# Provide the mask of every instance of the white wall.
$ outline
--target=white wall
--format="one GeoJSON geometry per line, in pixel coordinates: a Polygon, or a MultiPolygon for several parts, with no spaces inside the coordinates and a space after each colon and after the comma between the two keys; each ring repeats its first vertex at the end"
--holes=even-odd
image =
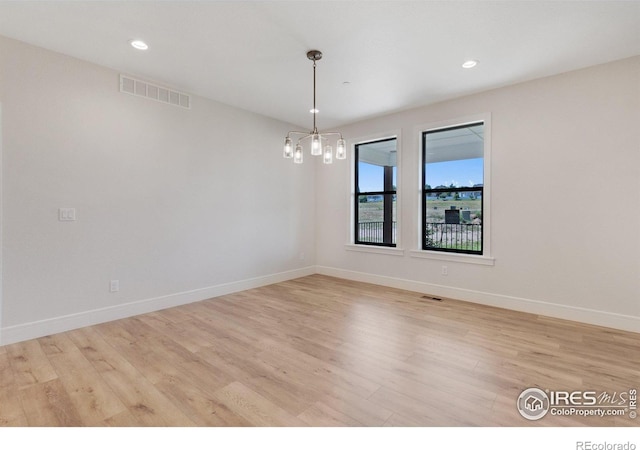
{"type": "Polygon", "coordinates": [[[359,138],[398,129],[401,133],[399,194],[401,205],[402,254],[398,256],[349,251],[344,245],[350,241],[351,175],[349,165],[317,169],[317,261],[320,272],[532,312],[640,331],[640,56],[608,64],[512,86],[366,121],[340,128],[353,144],[359,138]],[[492,125],[491,228],[491,252],[496,265],[486,266],[411,257],[410,250],[418,250],[419,158],[419,125],[490,112],[492,125]],[[449,276],[440,275],[442,264],[448,265],[449,276]]]}
{"type": "Polygon", "coordinates": [[[3,183],[2,170],[2,158],[3,152],[2,147],[3,143],[2,134],[2,104],[0,100],[0,346],[3,342],[2,333],[2,307],[3,303],[2,280],[2,273],[3,275],[2,266],[3,259],[2,256],[2,250],[3,246],[2,239],[3,235],[2,222],[2,187],[3,183]]]}
{"type": "Polygon", "coordinates": [[[120,93],[118,72],[5,38],[0,38],[0,102],[3,108],[2,135],[3,274],[1,324],[5,343],[267,283],[311,273],[315,259],[314,228],[314,165],[310,161],[299,167],[280,157],[282,141],[290,125],[194,96],[191,110],[187,110],[120,93]],[[77,222],[58,222],[58,207],[76,207],[77,222]],[[109,280],[120,280],[120,293],[109,293],[109,280]]]}

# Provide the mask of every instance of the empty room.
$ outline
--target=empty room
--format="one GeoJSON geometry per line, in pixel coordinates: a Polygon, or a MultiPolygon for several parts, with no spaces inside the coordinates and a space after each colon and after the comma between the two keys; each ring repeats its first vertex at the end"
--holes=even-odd
{"type": "Polygon", "coordinates": [[[1,158],[0,425],[11,427],[441,427],[616,428],[616,434],[638,428],[636,393],[640,378],[640,2],[275,1],[47,2],[0,1],[0,154],[1,158]]]}

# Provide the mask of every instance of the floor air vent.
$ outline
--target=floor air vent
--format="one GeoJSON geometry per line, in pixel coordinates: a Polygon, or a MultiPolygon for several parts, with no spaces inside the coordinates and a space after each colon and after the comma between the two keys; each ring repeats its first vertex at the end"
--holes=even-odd
{"type": "Polygon", "coordinates": [[[420,298],[428,300],[441,302],[442,300],[442,298],[425,295],[424,295],[420,298]]]}
{"type": "Polygon", "coordinates": [[[141,80],[120,74],[120,92],[137,96],[143,97],[163,103],[188,109],[190,109],[191,104],[191,100],[189,95],[164,87],[160,86],[141,80]]]}

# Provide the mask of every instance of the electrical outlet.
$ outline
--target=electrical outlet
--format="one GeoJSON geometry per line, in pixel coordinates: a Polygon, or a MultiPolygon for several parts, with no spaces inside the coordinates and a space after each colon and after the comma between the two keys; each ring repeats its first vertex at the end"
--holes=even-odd
{"type": "Polygon", "coordinates": [[[58,213],[59,211],[59,221],[75,221],[76,219],[76,212],[75,208],[59,208],[58,213]]]}
{"type": "Polygon", "coordinates": [[[110,291],[111,293],[118,292],[119,290],[119,280],[111,280],[110,283],[110,291]]]}
{"type": "Polygon", "coordinates": [[[445,265],[444,264],[441,268],[441,275],[446,276],[448,275],[448,267],[445,265]]]}
{"type": "Polygon", "coordinates": [[[305,254],[304,252],[300,252],[299,255],[299,260],[302,261],[305,259],[305,254]]]}

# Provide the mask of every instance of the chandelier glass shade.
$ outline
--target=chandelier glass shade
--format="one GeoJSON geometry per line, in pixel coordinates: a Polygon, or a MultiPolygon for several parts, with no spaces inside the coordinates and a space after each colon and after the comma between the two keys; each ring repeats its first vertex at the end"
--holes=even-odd
{"type": "Polygon", "coordinates": [[[323,163],[330,164],[333,162],[333,147],[328,143],[337,137],[335,158],[339,160],[346,160],[346,143],[340,132],[335,131],[323,132],[319,132],[316,125],[316,117],[318,110],[316,107],[316,62],[322,58],[322,53],[317,50],[310,50],[307,54],[307,58],[313,62],[313,108],[311,111],[313,114],[313,130],[309,132],[303,131],[290,131],[285,138],[283,154],[284,158],[292,158],[295,164],[303,164],[303,144],[309,143],[311,156],[322,156],[323,163]],[[294,148],[293,136],[298,136],[294,148]]]}

